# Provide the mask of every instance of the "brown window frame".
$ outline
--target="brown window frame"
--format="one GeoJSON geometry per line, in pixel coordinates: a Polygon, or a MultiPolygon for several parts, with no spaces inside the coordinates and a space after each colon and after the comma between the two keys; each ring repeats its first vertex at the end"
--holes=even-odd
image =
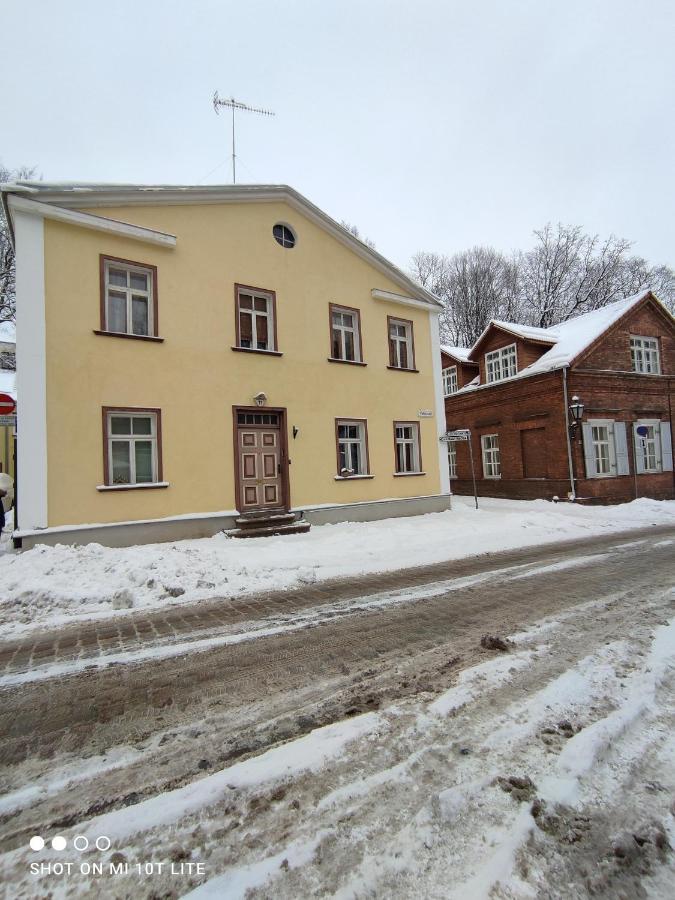
{"type": "Polygon", "coordinates": [[[370,467],[368,428],[368,421],[366,418],[352,417],[335,417],[335,423],[336,479],[341,481],[373,478],[370,467]],[[362,474],[352,475],[341,475],[340,464],[339,424],[359,423],[363,424],[364,436],[366,472],[362,474]]]}
{"type": "Polygon", "coordinates": [[[414,332],[414,321],[402,318],[403,317],[387,315],[387,342],[389,365],[388,363],[387,368],[393,371],[413,372],[415,373],[419,372],[416,366],[415,341],[414,332]],[[407,367],[392,365],[392,347],[390,331],[392,322],[404,324],[410,328],[410,340],[411,366],[407,367]]]}
{"type": "Polygon", "coordinates": [[[230,348],[236,352],[256,353],[271,356],[283,356],[278,346],[276,291],[235,282],[234,287],[235,330],[236,344],[230,348]],[[271,300],[272,316],[272,329],[270,330],[268,325],[268,337],[272,336],[274,344],[273,349],[246,348],[241,346],[240,317],[239,297],[241,292],[248,292],[253,296],[257,295],[271,300]]]}
{"type": "Polygon", "coordinates": [[[103,466],[103,486],[122,491],[127,490],[154,489],[167,487],[163,477],[162,434],[162,413],[161,408],[153,408],[126,406],[103,406],[102,411],[103,466]],[[110,479],[110,463],[108,451],[108,445],[110,437],[108,430],[108,419],[110,414],[121,415],[126,414],[154,414],[156,419],[157,467],[157,481],[132,485],[113,485],[110,479]]]}
{"type": "Polygon", "coordinates": [[[418,476],[426,474],[423,467],[422,451],[421,446],[421,430],[419,421],[411,420],[394,420],[393,425],[394,451],[394,476],[399,477],[418,476]],[[396,435],[396,430],[398,426],[409,426],[407,425],[416,426],[417,438],[417,450],[419,465],[419,471],[407,472],[402,472],[398,470],[397,442],[396,435]]]}
{"type": "Polygon", "coordinates": [[[331,303],[329,305],[329,352],[328,361],[332,363],[340,363],[350,365],[366,366],[368,364],[364,361],[363,350],[363,345],[361,319],[360,309],[347,306],[343,304],[331,303]],[[351,313],[356,315],[357,332],[358,342],[358,359],[352,360],[344,359],[333,356],[333,324],[332,319],[334,311],[351,313]]]}
{"type": "Polygon", "coordinates": [[[93,331],[97,335],[144,341],[163,342],[163,338],[159,337],[158,300],[158,273],[157,266],[144,262],[116,257],[106,254],[99,254],[100,312],[100,328],[93,331]],[[151,273],[152,279],[152,333],[147,335],[138,335],[128,332],[116,332],[108,330],[107,325],[106,280],[105,275],[106,263],[111,263],[145,269],[151,273]]]}

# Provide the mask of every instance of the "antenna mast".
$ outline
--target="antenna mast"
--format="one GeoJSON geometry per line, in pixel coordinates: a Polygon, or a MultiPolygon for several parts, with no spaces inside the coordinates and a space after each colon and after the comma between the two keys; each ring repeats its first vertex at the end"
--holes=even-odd
{"type": "Polygon", "coordinates": [[[228,99],[220,99],[217,90],[213,96],[213,106],[216,114],[219,114],[219,107],[229,107],[232,111],[232,178],[233,184],[236,183],[236,165],[235,142],[235,110],[246,111],[262,115],[271,116],[276,115],[272,111],[260,108],[254,108],[236,100],[232,97],[228,99]]]}

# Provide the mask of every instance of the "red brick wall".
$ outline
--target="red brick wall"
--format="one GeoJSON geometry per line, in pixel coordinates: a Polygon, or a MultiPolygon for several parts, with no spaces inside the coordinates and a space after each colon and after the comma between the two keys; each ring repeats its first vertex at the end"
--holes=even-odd
{"type": "Polygon", "coordinates": [[[657,338],[659,342],[661,374],[675,375],[675,328],[655,303],[648,301],[606,333],[596,345],[577,364],[579,368],[610,370],[631,372],[630,336],[634,335],[657,338]]]}
{"type": "MultiPolygon", "coordinates": [[[[585,479],[585,465],[580,432],[573,443],[575,472],[578,477],[577,493],[580,497],[601,498],[611,502],[631,500],[636,497],[634,448],[632,435],[633,423],[641,419],[658,419],[671,427],[671,435],[675,438],[675,377],[668,377],[621,373],[595,373],[573,369],[569,377],[569,393],[578,395],[585,404],[584,419],[612,419],[626,423],[630,475],[607,478],[585,479]]],[[[637,494],[658,499],[670,499],[675,497],[675,481],[673,472],[638,475],[637,494]]]]}
{"type": "MultiPolygon", "coordinates": [[[[570,490],[561,371],[500,383],[445,400],[448,429],[471,428],[478,491],[481,495],[524,499],[560,497],[565,498],[570,490]],[[522,430],[543,429],[540,441],[544,448],[546,472],[543,478],[525,478],[522,430]],[[483,479],[480,435],[499,434],[502,477],[498,479],[483,479]]],[[[573,371],[569,375],[568,396],[578,394],[585,404],[585,418],[608,418],[626,422],[629,448],[630,475],[599,479],[586,479],[581,430],[572,445],[577,496],[612,503],[635,498],[634,462],[631,435],[632,423],[641,418],[657,418],[672,424],[672,415],[675,408],[675,379],[631,374],[606,374],[573,371]]],[[[662,499],[675,497],[675,484],[672,472],[638,475],[638,495],[662,499]]],[[[468,444],[457,443],[457,478],[451,482],[452,491],[459,494],[473,493],[468,444]]]]}

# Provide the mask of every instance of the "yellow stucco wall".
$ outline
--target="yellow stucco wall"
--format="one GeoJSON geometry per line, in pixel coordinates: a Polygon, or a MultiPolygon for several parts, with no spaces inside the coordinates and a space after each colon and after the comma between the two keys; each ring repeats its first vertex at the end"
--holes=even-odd
{"type": "Polygon", "coordinates": [[[140,207],[103,210],[105,215],[178,235],[177,247],[168,249],[53,221],[44,221],[47,341],[48,514],[50,526],[143,519],[235,509],[232,405],[250,405],[256,392],[265,391],[270,407],[287,407],[291,502],[292,507],[439,494],[437,418],[418,418],[418,410],[435,407],[429,316],[424,310],[372,299],[372,288],[402,292],[400,287],[308,219],[282,202],[241,204],[140,207]],[[161,407],[162,415],[164,477],[170,488],[101,493],[95,487],[103,482],[101,406],[161,407]],[[99,325],[99,253],[158,266],[160,344],[94,335],[99,325]],[[276,291],[280,358],[235,352],[234,282],[276,291]],[[367,418],[372,480],[336,481],[335,417],[367,418]],[[329,363],[329,301],[360,308],[365,367],[329,363]],[[393,420],[414,420],[420,423],[424,476],[394,478],[393,420]],[[387,314],[413,320],[418,374],[388,370],[387,314]],[[275,242],[270,231],[277,220],[289,223],[297,233],[297,247],[286,251],[275,242]],[[300,429],[295,441],[290,432],[294,425],[300,429]]]}
{"type": "Polygon", "coordinates": [[[12,427],[4,426],[0,426],[0,472],[8,473],[14,478],[14,442],[13,435],[14,431],[12,427]]]}

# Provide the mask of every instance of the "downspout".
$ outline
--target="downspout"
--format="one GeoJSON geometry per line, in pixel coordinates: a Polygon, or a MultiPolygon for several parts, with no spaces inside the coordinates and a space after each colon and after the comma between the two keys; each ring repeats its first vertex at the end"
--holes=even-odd
{"type": "Polygon", "coordinates": [[[566,433],[567,450],[571,492],[570,498],[573,503],[576,499],[573,461],[572,448],[570,433],[569,410],[567,378],[567,374],[568,366],[562,368],[563,378],[563,387],[566,433]]]}

